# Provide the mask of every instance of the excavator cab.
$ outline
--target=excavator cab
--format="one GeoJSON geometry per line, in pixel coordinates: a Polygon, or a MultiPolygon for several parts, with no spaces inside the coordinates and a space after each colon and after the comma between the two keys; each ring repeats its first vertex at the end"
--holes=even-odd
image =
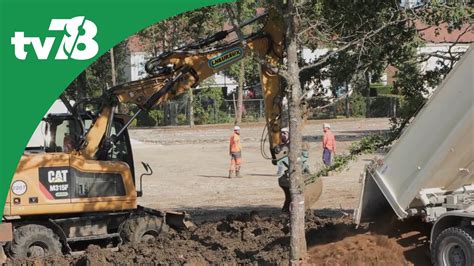
{"type": "MultiPolygon", "coordinates": [[[[95,160],[88,160],[80,156],[78,150],[83,141],[84,133],[90,129],[96,119],[91,113],[84,113],[79,117],[67,114],[51,114],[44,118],[42,122],[44,141],[44,146],[40,148],[27,149],[21,158],[12,182],[12,188],[7,198],[4,214],[8,216],[19,215],[17,216],[42,214],[57,215],[71,213],[98,212],[137,209],[137,193],[135,183],[133,156],[128,132],[124,131],[116,140],[104,156],[95,160]]],[[[125,122],[124,118],[118,115],[113,118],[111,133],[117,132],[122,129],[125,122]]]]}
{"type": "MultiPolygon", "coordinates": [[[[87,132],[91,126],[95,118],[91,113],[86,113],[81,115],[81,119],[80,120],[70,114],[50,114],[45,118],[43,119],[44,127],[44,151],[48,153],[58,152],[71,153],[79,149],[83,139],[84,132],[87,132]]],[[[132,176],[135,177],[133,155],[128,131],[124,131],[112,144],[111,148],[108,151],[100,160],[107,161],[120,161],[128,164],[130,168],[132,176]]],[[[114,118],[111,129],[111,134],[116,135],[123,127],[128,117],[117,115],[114,118]]]]}

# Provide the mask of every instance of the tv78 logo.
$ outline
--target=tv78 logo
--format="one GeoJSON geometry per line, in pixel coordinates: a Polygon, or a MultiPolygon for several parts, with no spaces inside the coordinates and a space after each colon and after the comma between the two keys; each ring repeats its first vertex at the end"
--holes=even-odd
{"type": "MultiPolygon", "coordinates": [[[[97,54],[99,47],[97,43],[94,39],[97,33],[97,27],[92,21],[88,20],[83,16],[79,16],[69,19],[52,19],[49,28],[50,31],[61,31],[65,32],[64,36],[59,46],[55,56],[55,60],[66,60],[70,58],[77,60],[86,60],[92,58],[97,54]]],[[[46,37],[42,44],[40,37],[25,37],[24,32],[15,32],[15,36],[11,38],[11,43],[14,47],[15,57],[21,60],[25,60],[28,54],[24,46],[31,45],[39,60],[44,60],[48,59],[50,53],[56,38],[54,37],[46,37]]]]}

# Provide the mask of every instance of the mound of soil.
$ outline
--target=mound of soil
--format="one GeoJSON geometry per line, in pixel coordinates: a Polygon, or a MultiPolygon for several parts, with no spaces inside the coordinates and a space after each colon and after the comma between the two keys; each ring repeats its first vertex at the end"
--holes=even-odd
{"type": "Polygon", "coordinates": [[[405,260],[402,248],[393,239],[389,239],[387,236],[377,235],[356,235],[345,238],[340,241],[319,246],[313,248],[308,251],[309,259],[309,264],[326,265],[352,265],[356,266],[371,265],[411,265],[405,260]]]}
{"type": "MultiPolygon", "coordinates": [[[[84,254],[76,256],[55,256],[42,259],[9,261],[8,264],[17,265],[72,265],[159,264],[191,264],[196,265],[222,263],[227,264],[288,264],[289,258],[289,221],[287,216],[278,216],[260,217],[256,212],[234,216],[230,216],[216,222],[204,222],[192,231],[177,232],[171,229],[152,244],[122,245],[115,251],[100,248],[92,245],[87,248],[84,254]]],[[[322,265],[407,265],[402,252],[402,248],[392,239],[379,235],[360,234],[354,230],[354,226],[349,217],[333,218],[322,218],[310,215],[307,219],[307,237],[309,249],[308,256],[308,263],[322,265]]]]}

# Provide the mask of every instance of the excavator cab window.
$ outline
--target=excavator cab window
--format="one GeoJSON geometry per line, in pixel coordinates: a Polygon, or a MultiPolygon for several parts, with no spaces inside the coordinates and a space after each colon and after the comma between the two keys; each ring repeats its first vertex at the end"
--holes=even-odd
{"type": "MultiPolygon", "coordinates": [[[[46,119],[45,146],[46,152],[70,152],[76,148],[80,140],[80,137],[82,133],[82,126],[80,122],[76,120],[71,117],[65,116],[57,116],[55,117],[51,116],[46,119]]],[[[91,122],[89,119],[89,122],[85,121],[86,126],[90,126],[91,122]]]]}
{"type": "MultiPolygon", "coordinates": [[[[45,148],[46,152],[63,152],[68,153],[73,151],[80,143],[80,138],[82,134],[82,127],[80,122],[69,115],[49,116],[46,121],[45,148]]],[[[131,150],[129,142],[128,134],[122,134],[113,145],[107,155],[107,160],[116,161],[122,161],[130,164],[134,164],[130,154],[131,150]]],[[[110,133],[115,136],[123,126],[123,121],[120,119],[115,119],[110,133]]],[[[88,117],[83,119],[85,130],[86,132],[90,127],[92,123],[91,118],[88,117]]]]}
{"type": "MultiPolygon", "coordinates": [[[[108,156],[108,160],[128,162],[129,146],[128,148],[127,141],[128,137],[124,134],[122,134],[113,144],[111,149],[109,151],[108,156]]],[[[111,131],[111,135],[116,135],[118,132],[123,126],[123,124],[118,121],[114,121],[111,131]]]]}
{"type": "MultiPolygon", "coordinates": [[[[121,161],[126,163],[129,165],[133,177],[135,176],[134,169],[133,154],[129,137],[127,129],[118,138],[113,144],[107,155],[107,160],[114,161],[121,161]]],[[[111,135],[115,135],[122,129],[124,125],[124,121],[120,118],[115,118],[112,125],[111,131],[111,135]]]]}
{"type": "Polygon", "coordinates": [[[121,175],[117,173],[92,173],[82,172],[72,168],[75,182],[75,193],[74,197],[81,198],[105,197],[116,196],[126,196],[125,187],[121,175]]]}

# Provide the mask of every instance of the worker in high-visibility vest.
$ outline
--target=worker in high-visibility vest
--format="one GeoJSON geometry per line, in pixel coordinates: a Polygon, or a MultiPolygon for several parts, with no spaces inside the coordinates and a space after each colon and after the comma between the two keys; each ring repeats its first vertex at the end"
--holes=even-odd
{"type": "Polygon", "coordinates": [[[326,166],[330,166],[332,163],[332,155],[335,154],[336,150],[336,142],[334,134],[332,133],[330,125],[328,123],[324,123],[323,126],[323,133],[324,131],[323,140],[323,154],[322,158],[324,163],[326,166]]]}
{"type": "Polygon", "coordinates": [[[240,127],[235,125],[232,136],[231,135],[230,140],[229,153],[231,157],[231,163],[228,177],[231,179],[235,171],[235,177],[241,177],[240,173],[241,161],[241,152],[242,146],[241,148],[240,131],[240,127]]]}

